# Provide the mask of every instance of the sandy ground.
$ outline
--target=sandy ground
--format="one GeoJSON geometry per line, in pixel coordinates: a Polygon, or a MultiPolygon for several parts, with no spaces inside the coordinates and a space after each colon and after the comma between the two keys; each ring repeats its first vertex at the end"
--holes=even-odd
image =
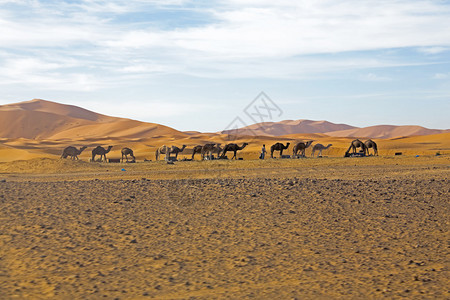
{"type": "Polygon", "coordinates": [[[449,298],[449,234],[450,156],[424,157],[385,157],[302,159],[298,160],[181,162],[169,166],[164,163],[110,164],[75,162],[64,160],[38,159],[0,164],[0,299],[136,299],[159,298],[167,299],[254,298],[258,299],[401,298],[449,298]]]}

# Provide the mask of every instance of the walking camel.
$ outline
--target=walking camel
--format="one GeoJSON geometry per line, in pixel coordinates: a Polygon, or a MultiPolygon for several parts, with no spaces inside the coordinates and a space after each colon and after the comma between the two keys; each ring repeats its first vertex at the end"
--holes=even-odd
{"type": "Polygon", "coordinates": [[[307,148],[311,145],[313,141],[312,140],[305,143],[306,142],[300,142],[296,144],[293,148],[293,158],[297,156],[298,151],[302,152],[301,153],[302,158],[303,157],[307,156],[305,154],[306,148],[307,148]]]}
{"type": "Polygon", "coordinates": [[[132,158],[133,159],[132,162],[135,162],[135,157],[132,149],[125,147],[124,149],[123,147],[121,151],[122,157],[121,161],[123,162],[125,156],[127,163],[128,161],[128,156],[129,154],[132,158]]]}
{"type": "Polygon", "coordinates": [[[183,152],[186,147],[186,145],[182,145],[182,148],[180,148],[176,146],[172,146],[169,152],[169,158],[172,153],[176,154],[175,155],[175,159],[177,159],[178,154],[182,152],[183,152]]]}
{"type": "Polygon", "coordinates": [[[367,151],[367,155],[369,155],[369,148],[372,148],[374,153],[373,155],[376,156],[374,155],[378,156],[377,145],[375,142],[370,139],[366,141],[364,142],[366,143],[364,143],[366,147],[367,151]]]}
{"type": "Polygon", "coordinates": [[[283,150],[288,149],[290,143],[288,142],[285,147],[282,143],[277,142],[277,143],[271,146],[271,158],[273,158],[273,155],[274,151],[280,151],[280,157],[282,157],[283,150]]]}
{"type": "Polygon", "coordinates": [[[78,160],[78,155],[79,155],[88,147],[84,146],[79,149],[79,150],[75,147],[71,146],[67,146],[63,151],[61,158],[67,158],[69,155],[72,159],[73,160],[78,160]]]}
{"type": "Polygon", "coordinates": [[[217,157],[219,157],[221,152],[223,151],[223,149],[220,145],[222,144],[219,143],[215,145],[213,151],[212,149],[212,154],[217,154],[217,157]]]}
{"type": "Polygon", "coordinates": [[[224,158],[227,152],[229,151],[233,151],[234,153],[233,157],[231,159],[235,158],[236,159],[237,159],[236,155],[238,150],[241,150],[245,148],[248,144],[249,143],[243,143],[243,145],[242,146],[238,146],[238,145],[234,143],[230,143],[230,144],[225,145],[222,153],[221,158],[224,158]]]}
{"type": "Polygon", "coordinates": [[[101,161],[103,156],[104,158],[105,163],[107,161],[106,156],[106,154],[110,152],[110,151],[113,146],[108,146],[108,149],[104,149],[103,147],[99,146],[98,146],[92,150],[92,162],[95,162],[95,157],[96,155],[100,155],[100,159],[101,161]]]}
{"type": "Polygon", "coordinates": [[[314,157],[314,155],[315,151],[319,151],[318,156],[316,157],[321,157],[322,155],[322,151],[325,150],[326,150],[332,146],[332,144],[328,144],[326,147],[319,143],[319,144],[314,145],[312,151],[312,157],[314,157]]]}
{"type": "Polygon", "coordinates": [[[366,146],[363,142],[358,139],[352,141],[350,146],[346,152],[345,153],[345,157],[349,157],[350,155],[350,150],[352,150],[354,155],[356,153],[356,149],[359,148],[361,148],[361,150],[364,154],[365,156],[367,150],[366,146]]]}
{"type": "Polygon", "coordinates": [[[195,154],[200,153],[201,153],[203,146],[204,145],[198,145],[193,148],[192,156],[192,160],[194,160],[194,158],[195,154]]]}

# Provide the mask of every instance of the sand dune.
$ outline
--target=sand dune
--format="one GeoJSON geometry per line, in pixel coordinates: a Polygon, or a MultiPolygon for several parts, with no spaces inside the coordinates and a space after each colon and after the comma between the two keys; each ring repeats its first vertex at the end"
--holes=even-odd
{"type": "Polygon", "coordinates": [[[258,123],[241,128],[237,130],[228,130],[221,132],[227,134],[254,135],[277,136],[290,134],[307,133],[322,133],[332,131],[353,129],[357,127],[344,124],[336,124],[326,121],[297,120],[285,120],[278,122],[266,122],[258,123]]]}
{"type": "Polygon", "coordinates": [[[345,130],[326,132],[324,133],[330,136],[343,137],[363,137],[381,139],[386,139],[399,137],[412,136],[417,136],[437,134],[442,133],[449,132],[449,130],[444,130],[430,129],[419,126],[405,126],[383,125],[376,126],[372,126],[363,128],[357,128],[345,130]]]}
{"type": "Polygon", "coordinates": [[[186,136],[186,134],[166,126],[152,123],[147,123],[128,119],[105,116],[91,111],[74,106],[61,104],[44,100],[36,99],[35,100],[13,104],[0,106],[0,137],[7,138],[48,139],[64,139],[73,140],[81,138],[95,138],[116,137],[129,138],[144,137],[147,135],[170,135],[176,137],[186,136]]]}
{"type": "Polygon", "coordinates": [[[234,130],[223,131],[222,133],[238,135],[254,135],[277,136],[282,136],[294,134],[320,133],[336,137],[357,137],[366,138],[387,139],[396,137],[437,134],[449,132],[449,130],[430,129],[419,126],[406,126],[380,125],[360,128],[344,124],[336,124],[326,121],[296,120],[286,120],[278,122],[265,122],[255,124],[234,130]]]}

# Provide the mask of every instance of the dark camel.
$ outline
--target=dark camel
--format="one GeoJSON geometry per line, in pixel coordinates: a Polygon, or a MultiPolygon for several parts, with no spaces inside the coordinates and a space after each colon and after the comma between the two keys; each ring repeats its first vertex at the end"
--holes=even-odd
{"type": "Polygon", "coordinates": [[[305,152],[307,147],[308,148],[310,146],[313,141],[312,140],[305,143],[306,142],[300,142],[296,144],[293,148],[293,158],[297,156],[298,151],[300,151],[302,157],[305,157],[305,152]]]}
{"type": "Polygon", "coordinates": [[[372,155],[376,156],[374,155],[378,156],[377,145],[375,142],[370,139],[366,141],[364,142],[366,143],[364,143],[367,149],[367,155],[369,155],[369,148],[372,148],[374,152],[374,154],[372,155]]]}
{"type": "Polygon", "coordinates": [[[108,149],[104,149],[103,147],[99,146],[98,146],[92,150],[92,162],[95,162],[95,157],[96,155],[100,155],[100,159],[101,161],[103,156],[104,158],[105,163],[107,161],[106,156],[106,154],[110,152],[110,151],[113,146],[108,146],[108,149]]]}
{"type": "Polygon", "coordinates": [[[349,157],[350,155],[350,150],[352,150],[354,155],[357,151],[357,148],[361,148],[361,151],[366,155],[367,148],[366,147],[364,143],[358,139],[352,141],[350,146],[346,152],[345,153],[345,157],[349,157]]]}
{"type": "Polygon", "coordinates": [[[182,152],[183,152],[186,147],[186,145],[182,145],[182,148],[180,148],[176,146],[172,146],[169,152],[169,158],[172,153],[176,154],[175,155],[175,159],[177,159],[178,154],[182,152]]]}
{"type": "Polygon", "coordinates": [[[219,157],[221,153],[223,150],[224,149],[220,146],[221,144],[219,143],[215,145],[213,151],[212,149],[212,154],[217,154],[217,157],[219,157]]]}
{"type": "Polygon", "coordinates": [[[201,153],[203,146],[204,145],[198,145],[193,148],[192,156],[192,160],[194,160],[194,158],[195,154],[200,153],[201,153]]]}
{"type": "Polygon", "coordinates": [[[121,150],[122,158],[122,163],[124,159],[125,156],[127,163],[128,161],[128,156],[129,154],[132,158],[133,159],[132,162],[135,162],[135,157],[132,149],[126,147],[121,150]]]}
{"type": "Polygon", "coordinates": [[[69,155],[72,159],[73,160],[78,160],[78,155],[79,155],[88,147],[84,146],[79,149],[79,150],[76,148],[72,146],[67,146],[63,151],[61,158],[67,158],[69,155]]]}
{"type": "Polygon", "coordinates": [[[225,146],[222,153],[221,158],[224,158],[227,152],[229,151],[233,151],[234,153],[233,157],[231,159],[235,158],[236,159],[237,159],[236,155],[238,150],[241,150],[245,148],[248,144],[249,143],[243,143],[243,144],[240,148],[237,144],[232,143],[225,145],[225,146]]]}
{"type": "Polygon", "coordinates": [[[280,151],[280,157],[282,156],[283,150],[288,149],[288,148],[290,144],[291,143],[287,143],[285,147],[282,143],[277,142],[277,143],[271,146],[271,158],[273,158],[273,155],[274,151],[280,151]]]}

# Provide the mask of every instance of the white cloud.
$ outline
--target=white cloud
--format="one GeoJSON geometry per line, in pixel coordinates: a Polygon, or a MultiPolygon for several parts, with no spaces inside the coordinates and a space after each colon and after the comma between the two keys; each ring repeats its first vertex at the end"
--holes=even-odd
{"type": "Polygon", "coordinates": [[[420,48],[418,49],[420,53],[421,52],[427,54],[437,54],[448,51],[450,50],[450,47],[442,47],[436,46],[438,47],[430,47],[420,48]]]}
{"type": "Polygon", "coordinates": [[[446,79],[450,78],[450,73],[437,73],[435,74],[434,74],[433,78],[436,79],[446,79]]]}
{"type": "MultiPolygon", "coordinates": [[[[369,59],[360,57],[356,52],[408,47],[418,47],[424,53],[438,53],[450,48],[450,31],[441,29],[450,27],[450,5],[437,1],[357,1],[353,0],[335,1],[301,1],[233,0],[212,2],[205,8],[191,7],[192,1],[133,0],[129,1],[84,0],[80,2],[37,1],[6,1],[15,4],[24,11],[0,8],[0,50],[16,55],[16,62],[0,60],[0,66],[7,67],[2,77],[14,81],[23,73],[28,74],[28,82],[46,81],[64,74],[72,74],[81,84],[86,76],[95,83],[92,88],[104,86],[109,81],[115,82],[127,74],[175,73],[204,77],[295,78],[349,68],[372,68],[405,65],[418,63],[404,59],[375,57],[369,59]],[[182,26],[159,26],[168,18],[163,13],[172,10],[186,14],[201,13],[210,17],[210,22],[199,25],[188,21],[182,26]],[[354,58],[325,57],[320,54],[332,55],[344,52],[355,52],[354,58]],[[144,14],[151,13],[151,17],[135,22],[132,13],[144,14]],[[62,61],[63,56],[79,68],[69,68],[62,61]],[[107,78],[102,82],[97,78],[103,74],[107,78]],[[157,12],[161,13],[160,20],[154,16],[157,12]],[[29,18],[23,18],[24,12],[29,18]]],[[[374,77],[370,78],[369,74],[366,80],[380,80],[374,77]]]]}
{"type": "Polygon", "coordinates": [[[391,77],[379,75],[373,73],[369,73],[360,77],[361,80],[365,81],[382,82],[387,81],[391,81],[392,79],[391,77]]]}

